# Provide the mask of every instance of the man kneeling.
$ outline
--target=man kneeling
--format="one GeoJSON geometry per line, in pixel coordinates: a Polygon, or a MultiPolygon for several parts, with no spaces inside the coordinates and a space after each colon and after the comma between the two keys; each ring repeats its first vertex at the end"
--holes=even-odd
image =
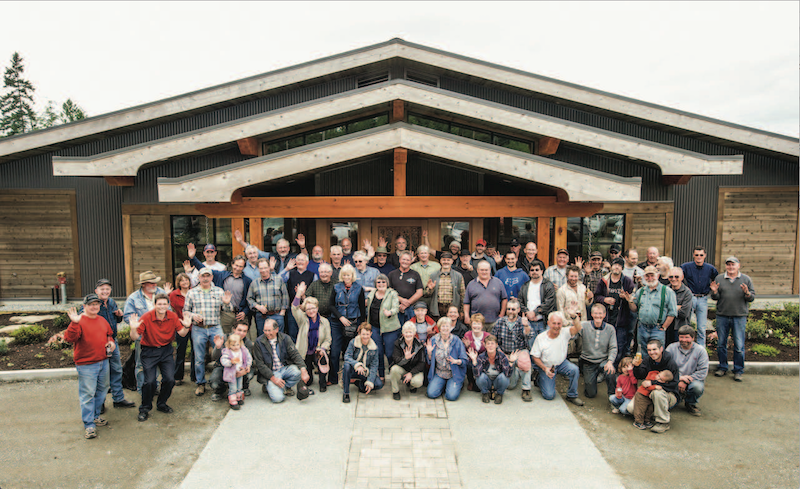
{"type": "Polygon", "coordinates": [[[555,396],[555,374],[561,374],[569,379],[569,386],[566,400],[580,407],[585,404],[578,396],[577,386],[580,372],[577,366],[570,362],[567,358],[569,339],[581,331],[581,324],[577,314],[572,317],[573,326],[568,329],[563,327],[565,321],[562,312],[554,311],[548,315],[548,330],[539,334],[534,342],[531,352],[539,375],[538,382],[544,400],[552,400],[555,396]]]}
{"type": "MultiPolygon", "coordinates": [[[[306,384],[310,379],[304,360],[295,347],[294,343],[288,335],[279,332],[279,327],[276,321],[272,319],[265,319],[263,334],[256,339],[253,357],[257,373],[257,381],[262,384],[262,389],[274,403],[281,403],[294,386],[301,380],[306,384]]],[[[298,394],[298,400],[306,397],[298,394]]]]}
{"type": "Polygon", "coordinates": [[[389,376],[394,400],[401,400],[400,389],[401,383],[408,384],[411,393],[423,385],[426,362],[426,348],[416,337],[416,326],[408,321],[402,328],[402,336],[395,341],[392,356],[392,365],[389,376]]]}
{"type": "MultiPolygon", "coordinates": [[[[648,359],[633,359],[634,375],[637,379],[644,380],[640,386],[649,390],[648,395],[638,391],[633,400],[634,426],[643,430],[649,428],[656,433],[663,433],[670,429],[670,409],[677,403],[679,370],[671,354],[665,351],[661,341],[657,339],[651,339],[647,344],[648,359]],[[655,420],[654,426],[649,416],[654,416],[655,420]]],[[[628,411],[632,410],[629,404],[628,411]]]]}

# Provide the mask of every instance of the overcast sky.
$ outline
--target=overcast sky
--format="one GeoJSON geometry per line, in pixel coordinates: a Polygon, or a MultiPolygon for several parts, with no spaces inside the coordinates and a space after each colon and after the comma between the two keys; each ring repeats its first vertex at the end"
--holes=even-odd
{"type": "Polygon", "coordinates": [[[34,83],[40,108],[48,98],[60,103],[70,97],[94,116],[399,37],[424,45],[678,109],[795,137],[800,133],[800,2],[623,2],[615,3],[593,2],[458,2],[255,3],[167,2],[20,2],[1,3],[0,65],[7,67],[12,53],[17,50],[25,60],[27,78],[34,83]]]}

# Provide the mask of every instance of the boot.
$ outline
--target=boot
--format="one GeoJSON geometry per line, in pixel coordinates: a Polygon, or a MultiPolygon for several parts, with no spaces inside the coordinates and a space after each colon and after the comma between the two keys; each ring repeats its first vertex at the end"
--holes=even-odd
{"type": "Polygon", "coordinates": [[[245,392],[241,391],[237,393],[237,394],[238,405],[240,406],[244,405],[245,401],[244,400],[244,393],[245,392]]]}
{"type": "Polygon", "coordinates": [[[239,410],[238,398],[239,397],[235,394],[228,396],[230,407],[231,409],[235,410],[239,410]]]}

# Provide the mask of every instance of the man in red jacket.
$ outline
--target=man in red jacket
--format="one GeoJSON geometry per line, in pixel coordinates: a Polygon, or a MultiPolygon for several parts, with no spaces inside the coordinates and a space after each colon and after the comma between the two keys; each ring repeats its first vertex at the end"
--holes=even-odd
{"type": "Polygon", "coordinates": [[[109,391],[109,358],[116,345],[113,339],[113,332],[107,320],[99,315],[101,302],[97,294],[91,293],[84,298],[84,311],[79,315],[74,307],[67,312],[71,322],[64,334],[64,340],[74,344],[74,359],[79,379],[79,397],[81,408],[81,415],[85,429],[85,439],[92,439],[97,437],[96,426],[105,426],[109,423],[100,416],[102,406],[109,391]]]}

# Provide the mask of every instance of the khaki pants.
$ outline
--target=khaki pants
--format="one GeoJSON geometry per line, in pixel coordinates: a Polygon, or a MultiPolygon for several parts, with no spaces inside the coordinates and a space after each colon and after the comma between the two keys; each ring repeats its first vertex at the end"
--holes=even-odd
{"type": "Polygon", "coordinates": [[[649,397],[637,392],[633,401],[634,406],[633,411],[634,418],[636,422],[643,423],[653,418],[658,423],[670,423],[670,414],[669,409],[673,407],[677,402],[677,397],[672,393],[662,390],[657,389],[650,392],[649,397]]]}
{"type": "Polygon", "coordinates": [[[225,311],[221,311],[220,318],[220,324],[223,332],[226,336],[230,334],[236,322],[236,316],[233,312],[225,311]]]}
{"type": "MultiPolygon", "coordinates": [[[[399,392],[402,381],[402,377],[408,373],[405,369],[397,365],[391,367],[389,374],[389,379],[391,384],[392,392],[395,393],[399,392]]],[[[424,372],[420,372],[413,375],[409,384],[410,388],[418,388],[422,386],[424,378],[424,372]]]]}

